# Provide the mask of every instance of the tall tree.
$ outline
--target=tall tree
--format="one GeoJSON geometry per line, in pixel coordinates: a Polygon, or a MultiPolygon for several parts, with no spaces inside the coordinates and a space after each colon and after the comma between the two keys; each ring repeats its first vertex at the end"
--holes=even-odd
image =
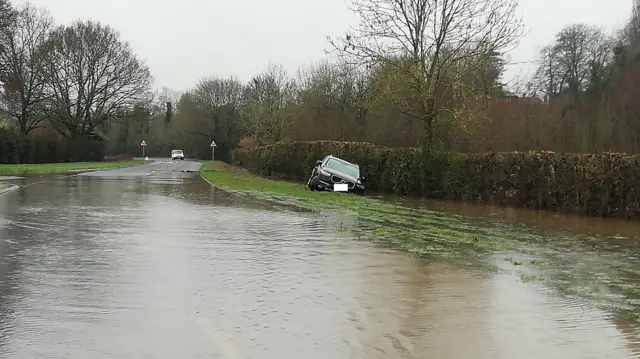
{"type": "Polygon", "coordinates": [[[390,100],[401,106],[403,112],[424,122],[424,146],[430,148],[433,141],[434,125],[441,114],[452,111],[438,98],[438,94],[451,90],[450,85],[483,67],[493,54],[508,48],[521,33],[523,24],[516,18],[517,0],[445,0],[351,0],[352,9],[360,18],[360,24],[342,38],[330,41],[335,50],[341,57],[370,66],[380,65],[394,69],[406,88],[410,88],[411,97],[408,102],[406,96],[394,96],[397,91],[389,91],[390,100]]]}
{"type": "Polygon", "coordinates": [[[240,111],[243,89],[242,83],[235,77],[222,78],[210,77],[199,81],[193,94],[201,115],[198,121],[193,121],[188,129],[191,136],[198,139],[196,143],[200,152],[208,153],[212,139],[216,142],[219,152],[224,155],[238,144],[241,135],[240,116],[240,111]]]}
{"type": "MultiPolygon", "coordinates": [[[[0,31],[10,26],[15,16],[15,12],[9,0],[0,0],[0,31]]],[[[0,44],[0,51],[2,48],[0,44]]]]}
{"type": "MultiPolygon", "coordinates": [[[[6,39],[2,34],[6,33],[6,30],[12,25],[14,18],[15,12],[9,0],[0,0],[0,55],[4,54],[6,50],[6,39]]],[[[0,63],[0,78],[5,76],[3,75],[7,70],[6,66],[0,63]]],[[[0,121],[2,118],[0,116],[0,121]]]]}
{"type": "Polygon", "coordinates": [[[160,91],[156,91],[154,95],[155,100],[154,105],[158,112],[164,112],[164,127],[167,128],[171,126],[172,119],[174,114],[174,110],[180,98],[180,93],[173,91],[166,87],[163,87],[160,91]]]}
{"type": "Polygon", "coordinates": [[[611,66],[614,60],[614,42],[597,27],[584,24],[576,24],[565,27],[557,34],[555,42],[551,45],[544,47],[540,55],[539,64],[535,79],[539,91],[550,97],[556,96],[566,92],[574,103],[580,100],[586,91],[597,91],[603,89],[610,78],[611,66]]]}
{"type": "Polygon", "coordinates": [[[166,108],[164,120],[165,127],[166,127],[170,126],[171,122],[171,119],[173,115],[172,104],[173,103],[169,101],[167,102],[166,103],[166,108]]]}
{"type": "Polygon", "coordinates": [[[296,90],[296,83],[289,76],[281,65],[269,64],[266,71],[251,80],[245,89],[244,96],[244,108],[242,122],[247,132],[252,136],[255,143],[268,142],[276,142],[282,140],[284,135],[291,125],[293,120],[291,112],[287,110],[295,98],[296,90]]]}
{"type": "Polygon", "coordinates": [[[19,131],[23,135],[27,135],[41,125],[45,117],[45,108],[44,103],[48,98],[45,94],[45,81],[41,69],[44,63],[43,45],[47,40],[53,25],[53,19],[46,10],[36,8],[28,3],[18,10],[15,21],[13,25],[0,30],[0,37],[5,45],[5,51],[0,52],[0,68],[5,69],[0,77],[0,111],[16,119],[19,131]]]}
{"type": "Polygon", "coordinates": [[[58,131],[69,138],[91,134],[99,126],[110,119],[120,108],[131,108],[148,97],[152,78],[146,65],[135,56],[128,43],[120,39],[119,34],[109,26],[90,21],[78,21],[69,25],[61,26],[55,29],[45,47],[46,55],[44,62],[43,73],[47,81],[47,93],[52,99],[51,104],[52,113],[50,117],[58,131]]]}

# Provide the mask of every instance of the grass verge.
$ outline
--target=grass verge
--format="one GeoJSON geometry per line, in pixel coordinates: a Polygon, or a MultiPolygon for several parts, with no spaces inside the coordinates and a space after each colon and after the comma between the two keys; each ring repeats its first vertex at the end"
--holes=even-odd
{"type": "Polygon", "coordinates": [[[39,174],[45,174],[64,173],[75,170],[84,170],[107,169],[123,167],[128,167],[138,165],[145,162],[142,160],[131,160],[129,161],[105,162],[82,162],[62,163],[40,164],[0,164],[0,175],[16,175],[39,174]]]}
{"type": "Polygon", "coordinates": [[[593,302],[596,306],[626,315],[640,322],[640,261],[633,248],[608,248],[598,245],[598,239],[570,231],[545,233],[536,228],[494,220],[457,216],[425,209],[412,209],[370,198],[334,193],[308,191],[303,185],[260,177],[220,162],[205,162],[199,170],[203,179],[221,189],[311,211],[350,214],[357,219],[346,224],[340,223],[339,230],[355,232],[359,238],[366,239],[419,256],[438,259],[464,266],[481,267],[489,273],[514,275],[520,282],[543,284],[566,294],[579,296],[593,302]],[[624,263],[626,271],[622,271],[612,263],[624,263]]]}
{"type": "Polygon", "coordinates": [[[326,192],[313,192],[309,191],[302,185],[285,181],[274,180],[254,175],[244,170],[240,170],[222,162],[217,161],[215,162],[205,162],[200,169],[201,176],[210,183],[222,188],[229,190],[243,192],[250,192],[254,194],[265,194],[283,196],[306,200],[308,206],[301,204],[304,207],[311,209],[317,209],[320,204],[330,205],[332,207],[342,204],[358,205],[367,202],[365,198],[348,195],[342,195],[326,192]]]}
{"type": "Polygon", "coordinates": [[[359,231],[374,240],[379,239],[390,245],[402,247],[412,253],[420,255],[432,255],[440,257],[448,257],[452,250],[444,247],[445,243],[459,246],[455,253],[468,248],[469,254],[490,250],[505,249],[505,243],[493,240],[490,233],[471,232],[469,227],[456,218],[433,211],[422,209],[412,209],[365,197],[347,194],[326,192],[312,192],[300,184],[264,178],[221,162],[206,162],[201,167],[200,174],[208,182],[222,189],[278,202],[284,205],[290,205],[316,212],[334,212],[357,215],[358,223],[350,228],[341,227],[342,230],[359,231]]]}

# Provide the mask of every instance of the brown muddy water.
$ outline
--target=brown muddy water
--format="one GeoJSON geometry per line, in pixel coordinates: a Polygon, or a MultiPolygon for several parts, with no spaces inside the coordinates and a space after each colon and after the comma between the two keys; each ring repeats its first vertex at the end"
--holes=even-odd
{"type": "Polygon", "coordinates": [[[352,234],[335,231],[335,217],[285,210],[217,190],[191,174],[169,172],[171,165],[140,176],[55,176],[27,184],[24,188],[0,197],[0,357],[5,358],[337,358],[548,358],[640,358],[637,332],[630,323],[588,305],[580,299],[564,297],[542,287],[507,276],[467,270],[445,263],[416,258],[352,238],[352,234]]]}
{"type": "Polygon", "coordinates": [[[423,208],[457,215],[477,217],[487,220],[535,226],[539,231],[572,231],[580,235],[588,235],[595,236],[599,239],[628,240],[623,243],[619,241],[616,243],[628,246],[640,246],[640,221],[584,216],[576,214],[562,213],[551,211],[541,211],[530,209],[523,209],[490,204],[480,204],[458,201],[438,200],[416,197],[405,197],[387,194],[377,194],[371,197],[413,208],[423,208]]]}

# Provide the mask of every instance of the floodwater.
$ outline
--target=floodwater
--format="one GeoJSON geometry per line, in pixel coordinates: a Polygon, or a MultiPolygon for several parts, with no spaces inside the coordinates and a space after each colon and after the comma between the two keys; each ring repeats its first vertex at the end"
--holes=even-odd
{"type": "Polygon", "coordinates": [[[387,194],[378,194],[371,197],[413,208],[422,208],[459,215],[483,218],[487,220],[536,226],[539,230],[560,231],[572,231],[580,235],[596,236],[599,240],[608,238],[615,239],[630,239],[624,245],[640,246],[640,221],[586,216],[575,214],[541,211],[530,209],[523,209],[490,204],[478,204],[460,201],[438,200],[416,197],[404,197],[387,194]]]}
{"type": "Polygon", "coordinates": [[[0,197],[0,358],[319,358],[444,358],[448,359],[487,358],[640,358],[636,328],[609,313],[592,308],[579,299],[563,297],[552,291],[505,276],[465,270],[444,263],[415,258],[354,239],[351,234],[336,231],[333,217],[285,210],[214,189],[194,174],[176,171],[170,162],[135,173],[123,171],[85,176],[58,176],[22,182],[26,187],[0,197]]]}

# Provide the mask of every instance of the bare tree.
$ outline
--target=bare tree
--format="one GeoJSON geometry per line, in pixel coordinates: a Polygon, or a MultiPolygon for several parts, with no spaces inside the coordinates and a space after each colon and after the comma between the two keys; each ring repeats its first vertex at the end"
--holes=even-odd
{"type": "MultiPolygon", "coordinates": [[[[9,0],[0,0],[0,34],[4,33],[13,23],[14,17],[15,12],[9,0]]],[[[0,55],[4,54],[6,50],[6,43],[5,39],[0,37],[0,55]]],[[[5,114],[0,113],[0,125],[4,125],[8,123],[8,119],[7,119],[5,114]]],[[[1,62],[0,65],[0,77],[3,77],[7,70],[1,62]]]]}
{"type": "Polygon", "coordinates": [[[202,102],[210,106],[222,106],[230,104],[238,105],[242,99],[243,85],[237,78],[233,77],[225,78],[209,77],[199,81],[196,86],[195,92],[202,102]]]}
{"type": "Polygon", "coordinates": [[[640,36],[640,1],[634,0],[632,7],[632,15],[629,21],[623,30],[623,34],[627,41],[633,44],[637,44],[640,36]]]}
{"type": "Polygon", "coordinates": [[[325,63],[313,73],[313,84],[316,89],[316,96],[321,97],[321,101],[327,109],[337,112],[340,122],[339,140],[363,140],[366,129],[365,120],[373,100],[371,96],[371,78],[370,73],[356,66],[346,63],[331,64],[325,63]]]}
{"type": "Polygon", "coordinates": [[[165,102],[170,102],[175,105],[176,105],[180,98],[181,94],[179,91],[175,91],[170,89],[166,87],[162,87],[162,89],[156,92],[156,96],[154,97],[163,105],[167,103],[165,102]]]}
{"type": "Polygon", "coordinates": [[[549,45],[542,48],[538,60],[538,67],[530,85],[537,93],[541,93],[546,99],[552,98],[560,94],[562,90],[566,88],[567,74],[563,72],[559,65],[558,53],[555,50],[553,46],[549,45]]]}
{"type": "Polygon", "coordinates": [[[580,91],[584,91],[591,87],[598,87],[598,83],[601,79],[603,70],[611,63],[612,57],[612,43],[598,27],[582,24],[565,27],[557,36],[556,43],[554,47],[558,57],[560,68],[566,75],[568,89],[576,96],[580,91]]]}
{"type": "Polygon", "coordinates": [[[212,77],[199,81],[197,88],[182,95],[178,103],[176,114],[174,119],[175,123],[171,128],[172,139],[184,145],[185,149],[197,156],[203,157],[210,153],[210,146],[212,139],[217,143],[216,153],[220,153],[223,158],[228,155],[230,150],[236,147],[241,137],[239,120],[240,116],[239,109],[242,84],[234,78],[225,79],[212,77]]]}
{"type": "Polygon", "coordinates": [[[330,41],[334,49],[342,58],[369,66],[380,66],[394,69],[403,86],[410,89],[411,99],[407,100],[405,90],[399,96],[395,90],[389,91],[390,99],[399,105],[403,112],[424,122],[424,147],[431,147],[434,123],[443,112],[452,112],[447,106],[438,100],[438,94],[449,91],[452,84],[483,67],[493,54],[508,48],[521,33],[522,24],[516,17],[517,0],[351,0],[352,9],[360,18],[360,24],[343,38],[330,41]],[[448,82],[443,81],[445,77],[449,78],[448,82]]]}
{"type": "Polygon", "coordinates": [[[579,100],[582,93],[588,90],[596,91],[601,90],[608,79],[613,57],[614,42],[597,27],[583,24],[569,25],[556,35],[556,40],[554,44],[544,47],[540,54],[538,69],[535,75],[534,81],[537,90],[551,98],[567,92],[573,100],[579,100]]]}
{"type": "Polygon", "coordinates": [[[44,103],[48,98],[45,94],[45,82],[41,70],[43,63],[43,45],[47,40],[53,25],[53,20],[47,10],[35,8],[28,3],[17,11],[16,21],[13,25],[0,30],[0,39],[5,45],[5,51],[0,52],[0,68],[5,69],[0,77],[0,111],[11,117],[16,119],[20,133],[25,136],[39,127],[44,120],[44,103]]]}
{"type": "Polygon", "coordinates": [[[244,108],[243,115],[241,120],[247,132],[251,134],[256,144],[266,139],[273,142],[281,140],[293,121],[290,111],[286,111],[287,107],[292,104],[295,98],[296,84],[289,76],[281,65],[269,64],[265,72],[253,78],[246,87],[244,94],[244,108]]]}
{"type": "Polygon", "coordinates": [[[154,122],[162,116],[165,127],[169,127],[171,123],[171,120],[180,99],[181,93],[170,89],[166,87],[162,87],[160,90],[156,90],[151,94],[150,105],[154,118],[154,122]]]}
{"type": "Polygon", "coordinates": [[[199,137],[200,141],[204,141],[201,147],[208,151],[211,140],[214,139],[220,149],[224,150],[234,148],[238,143],[240,136],[240,112],[243,90],[243,85],[237,78],[233,77],[226,78],[210,77],[199,81],[193,93],[193,100],[199,109],[201,114],[199,120],[192,123],[187,130],[189,134],[194,137],[199,137]]]}
{"type": "Polygon", "coordinates": [[[43,73],[47,81],[47,92],[52,97],[51,106],[51,119],[60,133],[71,138],[91,134],[101,124],[107,121],[121,108],[131,108],[137,103],[147,98],[152,80],[149,70],[143,62],[136,58],[128,43],[121,40],[118,33],[110,27],[90,21],[83,22],[79,21],[67,26],[61,26],[53,31],[45,49],[46,55],[43,73]]]}
{"type": "MultiPolygon", "coordinates": [[[[9,27],[14,20],[15,12],[9,0],[0,0],[0,31],[9,27]]],[[[2,51],[2,44],[0,44],[0,51],[2,51]]]]}

